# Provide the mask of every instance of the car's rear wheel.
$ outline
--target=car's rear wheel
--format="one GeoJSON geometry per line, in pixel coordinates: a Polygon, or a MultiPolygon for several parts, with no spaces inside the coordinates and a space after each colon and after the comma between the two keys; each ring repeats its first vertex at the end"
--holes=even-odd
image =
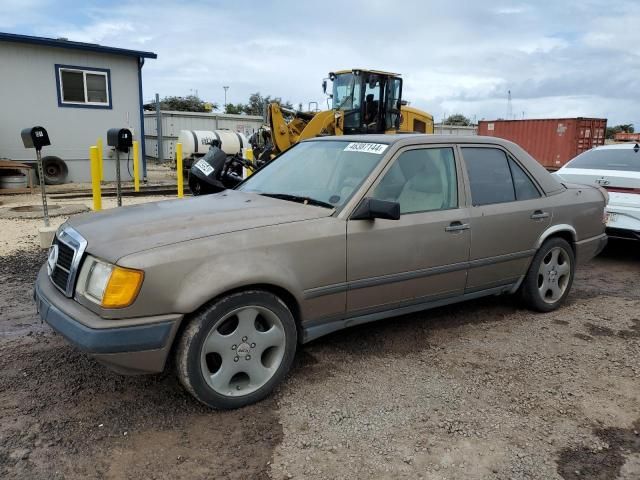
{"type": "Polygon", "coordinates": [[[269,394],[277,384],[281,382],[290,368],[294,357],[297,343],[297,333],[294,319],[286,304],[273,294],[265,291],[253,290],[233,294],[223,298],[205,309],[191,319],[179,340],[176,356],[176,364],[179,378],[184,387],[201,402],[213,408],[226,409],[242,407],[260,400],[269,394]]]}
{"type": "Polygon", "coordinates": [[[552,238],[544,242],[534,257],[521,288],[522,296],[525,302],[530,308],[543,312],[547,312],[557,309],[569,294],[573,281],[575,266],[575,254],[567,241],[561,238],[552,238]]]}

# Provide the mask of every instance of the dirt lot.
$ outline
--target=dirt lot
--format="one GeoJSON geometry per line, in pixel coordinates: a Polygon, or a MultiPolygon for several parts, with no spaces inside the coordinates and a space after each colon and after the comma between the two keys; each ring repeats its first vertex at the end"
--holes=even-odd
{"type": "Polygon", "coordinates": [[[73,349],[38,320],[31,297],[36,272],[46,255],[28,243],[23,249],[10,248],[0,258],[0,478],[226,478],[241,479],[282,478],[577,479],[640,479],[640,246],[617,242],[579,271],[567,305],[557,312],[541,315],[520,308],[514,298],[493,297],[338,332],[307,345],[298,354],[295,369],[273,397],[252,407],[230,412],[210,412],[190,398],[171,375],[121,378],[73,349]]]}

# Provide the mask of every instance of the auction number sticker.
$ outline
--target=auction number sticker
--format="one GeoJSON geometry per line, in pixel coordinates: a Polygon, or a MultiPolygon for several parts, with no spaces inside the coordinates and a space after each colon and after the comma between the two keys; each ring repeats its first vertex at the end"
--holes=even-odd
{"type": "Polygon", "coordinates": [[[211,174],[214,170],[215,169],[204,160],[199,160],[195,165],[196,169],[197,168],[207,176],[211,174]]]}
{"type": "Polygon", "coordinates": [[[376,154],[381,154],[388,148],[388,144],[370,143],[357,142],[353,142],[348,144],[344,151],[359,152],[369,153],[376,154]]]}

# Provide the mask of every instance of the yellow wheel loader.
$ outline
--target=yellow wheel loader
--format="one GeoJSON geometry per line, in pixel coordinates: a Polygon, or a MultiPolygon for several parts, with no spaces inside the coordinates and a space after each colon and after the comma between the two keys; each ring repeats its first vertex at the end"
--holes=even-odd
{"type": "MultiPolygon", "coordinates": [[[[322,135],[342,135],[370,133],[387,134],[415,132],[424,133],[433,133],[433,116],[423,111],[408,106],[402,99],[402,79],[399,74],[374,70],[354,69],[328,73],[333,85],[332,93],[333,109],[324,111],[312,112],[302,112],[284,108],[275,102],[267,106],[266,119],[269,126],[270,141],[260,149],[260,160],[264,161],[286,150],[299,141],[322,135]]],[[[327,82],[325,78],[322,85],[327,94],[327,82]]]]}

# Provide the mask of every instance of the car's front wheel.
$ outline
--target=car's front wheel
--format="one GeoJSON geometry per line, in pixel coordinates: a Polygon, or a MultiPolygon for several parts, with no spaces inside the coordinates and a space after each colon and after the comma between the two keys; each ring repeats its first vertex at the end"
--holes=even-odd
{"type": "Polygon", "coordinates": [[[521,287],[522,296],[525,302],[530,308],[543,312],[549,312],[559,307],[568,295],[573,282],[575,266],[575,254],[567,241],[561,238],[552,238],[544,242],[536,254],[521,287]]]}
{"type": "Polygon", "coordinates": [[[296,351],[297,337],[295,321],[288,307],[275,295],[267,291],[252,290],[229,295],[206,308],[192,318],[180,338],[176,352],[176,364],[179,378],[184,387],[201,402],[211,407],[222,409],[238,408],[255,402],[267,396],[277,384],[281,382],[290,368],[296,351]]]}

